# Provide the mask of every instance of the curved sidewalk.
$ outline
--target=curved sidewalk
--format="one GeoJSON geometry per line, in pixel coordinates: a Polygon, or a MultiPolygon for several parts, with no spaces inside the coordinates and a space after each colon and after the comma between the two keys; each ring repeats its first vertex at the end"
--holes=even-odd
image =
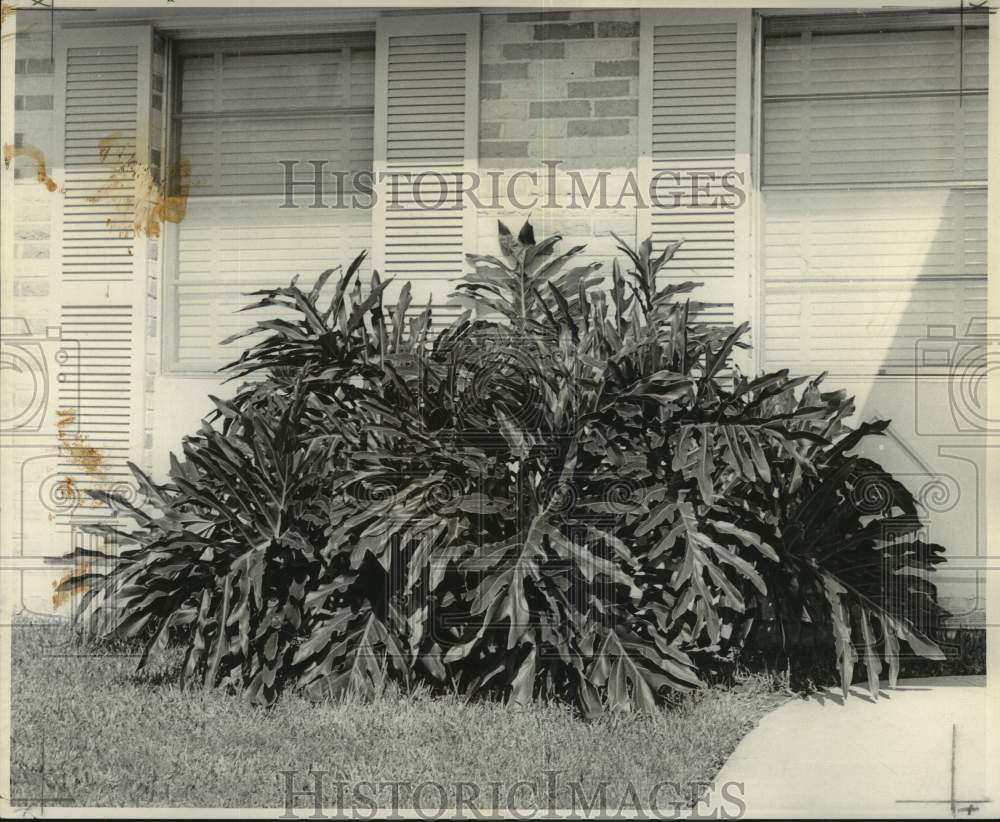
{"type": "Polygon", "coordinates": [[[785,703],[763,719],[741,742],[715,779],[716,788],[728,782],[742,783],[747,817],[778,816],[835,817],[839,816],[996,818],[1000,813],[1000,797],[985,797],[986,677],[982,676],[901,680],[896,689],[883,688],[876,703],[864,688],[855,686],[845,702],[839,689],[785,703]]]}

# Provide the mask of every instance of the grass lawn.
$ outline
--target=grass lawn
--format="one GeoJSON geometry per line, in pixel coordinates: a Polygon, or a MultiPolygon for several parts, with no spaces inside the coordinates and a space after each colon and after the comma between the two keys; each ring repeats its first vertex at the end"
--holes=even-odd
{"type": "MultiPolygon", "coordinates": [[[[478,788],[477,808],[504,807],[510,796],[519,807],[581,807],[604,787],[608,810],[614,814],[633,789],[643,805],[655,785],[669,782],[654,797],[669,812],[674,801],[689,803],[713,777],[737,743],[764,714],[786,698],[765,678],[748,678],[733,688],[709,688],[654,716],[619,716],[586,723],[561,706],[539,704],[524,710],[493,703],[465,704],[461,698],[390,692],[372,703],[347,702],[315,704],[287,695],[271,710],[254,709],[239,698],[216,691],[179,691],[160,669],[134,675],[135,658],[107,653],[85,656],[86,650],[65,643],[65,627],[15,624],[12,643],[12,793],[16,803],[37,805],[43,794],[49,805],[131,806],[281,807],[285,802],[286,771],[292,771],[295,790],[314,788],[309,769],[325,771],[323,794],[328,815],[337,812],[337,782],[345,783],[343,806],[393,805],[391,783],[398,783],[398,808],[414,807],[413,791],[424,782],[441,784],[453,813],[456,793],[469,798],[478,788]]],[[[433,809],[443,805],[439,789],[425,786],[418,791],[419,805],[433,809]]],[[[311,799],[304,798],[296,806],[311,809],[311,799]]]]}

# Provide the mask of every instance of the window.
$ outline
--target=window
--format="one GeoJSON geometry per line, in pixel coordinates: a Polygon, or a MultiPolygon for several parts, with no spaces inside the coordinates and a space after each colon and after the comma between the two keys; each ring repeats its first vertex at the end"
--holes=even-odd
{"type": "Polygon", "coordinates": [[[985,316],[986,284],[987,15],[934,14],[893,15],[878,14],[841,17],[766,18],[764,25],[762,91],[762,367],[791,367],[800,372],[830,371],[840,375],[872,376],[925,373],[928,364],[920,361],[921,340],[932,334],[964,336],[971,320],[985,316]]]}
{"type": "Polygon", "coordinates": [[[351,206],[350,192],[337,192],[332,172],[354,172],[372,169],[374,113],[374,38],[373,34],[303,38],[257,38],[226,41],[178,42],[174,56],[174,91],[172,117],[172,156],[179,183],[190,186],[185,216],[174,228],[164,324],[165,370],[176,372],[210,372],[237,356],[239,348],[219,346],[219,340],[252,324],[254,317],[235,312],[250,301],[244,292],[282,284],[300,274],[299,284],[308,286],[322,270],[347,263],[371,244],[371,209],[351,206]],[[283,208],[285,169],[279,160],[297,160],[296,179],[312,179],[312,161],[324,162],[325,204],[339,207],[309,208],[313,195],[299,191],[294,200],[298,208],[283,208]]]}

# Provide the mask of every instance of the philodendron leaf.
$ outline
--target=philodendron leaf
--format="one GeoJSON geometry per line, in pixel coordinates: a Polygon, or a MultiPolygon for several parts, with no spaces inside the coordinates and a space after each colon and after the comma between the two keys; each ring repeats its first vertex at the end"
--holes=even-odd
{"type": "MultiPolygon", "coordinates": [[[[877,694],[883,655],[894,686],[901,643],[934,660],[944,655],[924,633],[941,613],[929,572],[944,559],[942,547],[920,540],[922,510],[905,483],[856,450],[866,437],[884,434],[886,422],[849,427],[853,398],[782,369],[749,379],[729,367],[747,326],[734,331],[696,320],[707,306],[686,297],[698,284],[656,280],[679,243],[643,241],[636,250],[615,236],[625,265],[612,264],[605,283],[596,262],[581,263],[582,243],[560,253],[558,233],[539,240],[527,220],[516,237],[498,220],[499,255],[467,253],[470,270],[454,287],[478,312],[448,313],[428,292],[415,312],[409,283],[402,283],[394,306],[377,271],[362,279],[363,253],[343,269],[332,260],[312,290],[286,284],[254,292],[247,310],[265,310],[225,377],[233,384],[252,376],[225,400],[206,398],[204,425],[185,440],[162,485],[134,469],[136,489],[94,489],[87,498],[115,514],[83,529],[102,541],[73,552],[74,571],[54,593],[79,598],[78,623],[91,638],[128,637],[144,646],[143,655],[181,645],[179,680],[235,690],[265,706],[289,689],[325,699],[348,693],[374,699],[391,680],[526,704],[539,695],[568,701],[589,717],[610,710],[655,712],[673,692],[693,687],[777,626],[792,659],[804,623],[833,634],[844,695],[850,691],[860,641],[870,691],[877,694]],[[337,282],[325,310],[316,305],[328,280],[337,282]]],[[[421,251],[396,246],[398,259],[421,251]]]]}
{"type": "Polygon", "coordinates": [[[531,703],[536,675],[536,647],[532,644],[527,654],[519,666],[511,684],[510,702],[515,705],[525,706],[531,703]]]}
{"type": "Polygon", "coordinates": [[[830,575],[824,574],[822,580],[824,590],[829,605],[830,615],[834,628],[834,634],[837,650],[838,665],[841,678],[842,692],[844,699],[848,699],[850,686],[853,680],[853,672],[856,655],[852,642],[849,611],[842,597],[847,593],[845,588],[841,585],[830,575]]]}
{"type": "Polygon", "coordinates": [[[874,635],[870,622],[870,615],[864,608],[859,608],[858,618],[862,631],[862,640],[864,644],[864,661],[867,677],[869,691],[873,698],[877,699],[879,694],[879,677],[883,666],[878,655],[874,635]]]}
{"type": "Polygon", "coordinates": [[[500,249],[503,254],[509,257],[515,256],[514,251],[514,239],[512,234],[508,227],[503,222],[498,220],[498,233],[500,249]]]}
{"type": "Polygon", "coordinates": [[[536,242],[533,227],[529,221],[525,221],[520,231],[517,239],[522,246],[529,247],[535,245],[536,242]]]}
{"type": "Polygon", "coordinates": [[[896,631],[896,627],[892,620],[883,614],[882,619],[884,638],[884,650],[885,660],[888,665],[889,671],[889,687],[895,688],[898,680],[900,647],[896,631]]]}
{"type": "Polygon", "coordinates": [[[933,642],[913,628],[901,623],[902,631],[902,636],[914,651],[926,658],[938,661],[945,661],[947,657],[941,649],[933,642]]]}

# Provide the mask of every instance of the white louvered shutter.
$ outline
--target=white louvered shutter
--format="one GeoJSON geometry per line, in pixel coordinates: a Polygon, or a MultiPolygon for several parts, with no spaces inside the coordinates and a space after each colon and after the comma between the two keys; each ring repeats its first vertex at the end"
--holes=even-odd
{"type": "Polygon", "coordinates": [[[412,17],[389,17],[378,20],[376,54],[375,172],[381,177],[373,223],[375,242],[374,267],[385,277],[396,278],[389,299],[405,281],[411,281],[415,306],[426,305],[429,299],[435,307],[435,320],[444,321],[456,312],[443,304],[466,266],[464,253],[475,251],[475,211],[461,194],[464,173],[477,171],[480,15],[476,14],[431,14],[412,17]]]}
{"type": "Polygon", "coordinates": [[[638,220],[639,239],[651,236],[657,254],[668,243],[682,239],[683,244],[664,270],[667,280],[703,282],[691,298],[714,304],[701,319],[726,326],[750,319],[750,219],[746,195],[750,192],[751,94],[751,15],[749,10],[683,10],[651,9],[642,11],[640,41],[640,174],[648,207],[640,209],[638,220]]]}
{"type": "Polygon", "coordinates": [[[150,146],[150,134],[157,128],[163,99],[152,89],[153,31],[149,26],[61,31],[56,39],[56,123],[63,126],[54,164],[62,176],[62,215],[56,230],[59,259],[58,313],[62,338],[71,342],[60,364],[58,395],[58,469],[64,492],[75,501],[56,517],[57,535],[65,547],[90,543],[92,538],[77,532],[77,524],[106,516],[106,510],[82,494],[87,489],[126,491],[131,476],[125,461],[141,463],[143,450],[144,362],[146,327],[147,269],[155,241],[135,227],[155,193],[135,181],[159,175],[150,146]]]}
{"type": "Polygon", "coordinates": [[[762,364],[813,372],[828,370],[838,376],[902,375],[943,368],[947,360],[935,363],[920,354],[926,337],[941,335],[956,342],[967,335],[970,322],[986,313],[987,30],[973,16],[945,15],[777,18],[766,22],[763,41],[762,228],[762,364]]]}

